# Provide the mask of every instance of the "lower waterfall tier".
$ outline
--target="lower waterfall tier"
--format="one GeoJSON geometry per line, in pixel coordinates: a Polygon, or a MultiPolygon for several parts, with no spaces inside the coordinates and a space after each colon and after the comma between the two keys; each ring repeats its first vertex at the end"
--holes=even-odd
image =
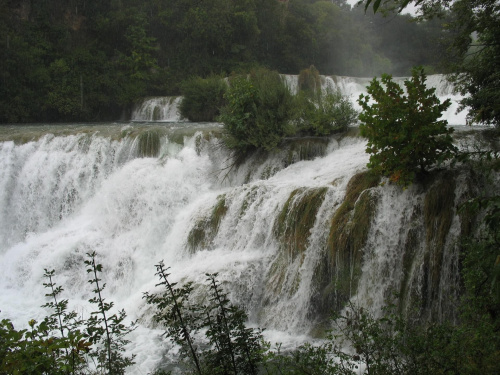
{"type": "MultiPolygon", "coordinates": [[[[30,140],[2,141],[0,145],[0,295],[1,317],[11,319],[19,328],[45,315],[44,269],[55,269],[55,281],[65,289],[61,297],[70,299],[70,308],[83,315],[92,311],[87,301],[91,293],[84,261],[87,253],[95,251],[103,268],[106,298],[140,322],[129,351],[137,355],[134,374],[151,370],[162,355],[158,331],[151,322],[151,312],[143,300],[143,292],[155,290],[155,265],[162,259],[170,269],[173,280],[180,282],[192,281],[195,286],[205,284],[205,273],[216,273],[232,301],[248,310],[251,323],[265,328],[281,340],[296,342],[306,335],[321,336],[333,312],[341,310],[349,300],[377,313],[393,293],[399,293],[400,309],[417,309],[421,319],[453,319],[461,288],[459,253],[462,239],[475,232],[475,217],[458,209],[463,203],[483,192],[498,193],[498,184],[490,183],[477,172],[461,165],[433,170],[426,180],[405,190],[387,183],[367,171],[366,142],[354,134],[328,139],[290,139],[281,152],[257,153],[238,165],[219,144],[219,127],[185,130],[175,126],[162,128],[118,125],[90,126],[86,131],[59,133],[53,129],[30,140]]],[[[460,135],[462,145],[481,141],[480,131],[460,135]]]]}

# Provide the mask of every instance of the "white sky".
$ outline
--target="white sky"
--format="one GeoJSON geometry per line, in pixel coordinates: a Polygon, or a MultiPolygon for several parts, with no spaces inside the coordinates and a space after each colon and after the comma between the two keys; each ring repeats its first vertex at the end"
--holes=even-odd
{"type": "MultiPolygon", "coordinates": [[[[416,13],[417,7],[412,3],[411,2],[402,12],[402,14],[404,14],[408,13],[412,15],[415,15],[416,13]]],[[[355,6],[359,1],[360,0],[347,0],[347,3],[351,5],[351,6],[355,6]]],[[[371,6],[370,4],[370,8],[371,10],[371,6]]],[[[362,4],[361,6],[363,6],[362,4]]]]}

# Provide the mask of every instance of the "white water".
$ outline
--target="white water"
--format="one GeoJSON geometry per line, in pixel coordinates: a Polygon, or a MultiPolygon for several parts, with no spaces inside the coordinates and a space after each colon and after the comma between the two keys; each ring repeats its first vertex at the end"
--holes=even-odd
{"type": "Polygon", "coordinates": [[[181,97],[155,97],[146,99],[142,102],[134,106],[131,119],[134,121],[150,121],[173,122],[177,122],[181,121],[181,116],[179,110],[179,106],[182,99],[181,97]]]}
{"type": "MultiPolygon", "coordinates": [[[[201,150],[196,136],[185,136],[183,145],[172,143],[167,132],[163,139],[159,158],[137,158],[133,138],[103,135],[111,132],[96,126],[94,132],[60,136],[47,135],[23,145],[8,141],[0,142],[0,318],[11,318],[18,328],[25,327],[30,318],[41,319],[47,312],[39,306],[46,302],[43,276],[44,268],[57,270],[55,281],[65,289],[63,298],[70,298],[72,308],[85,315],[93,308],[85,301],[91,296],[83,261],[87,252],[96,251],[104,268],[105,296],[119,308],[124,308],[132,319],[140,319],[140,328],[133,333],[130,352],[137,354],[137,365],[129,371],[135,374],[146,374],[161,358],[163,345],[158,335],[160,331],[151,329],[147,318],[151,315],[142,298],[143,292],[153,290],[156,282],[154,265],[162,259],[171,268],[172,280],[190,280],[198,284],[204,283],[206,272],[219,272],[220,280],[234,301],[247,309],[252,323],[268,329],[274,341],[298,342],[315,327],[310,315],[310,299],[316,290],[313,280],[315,267],[324,251],[330,218],[342,201],[348,181],[356,173],[365,169],[368,160],[363,139],[346,137],[340,142],[331,140],[325,157],[299,162],[282,169],[279,155],[267,160],[268,165],[276,167],[269,179],[261,179],[263,167],[251,161],[224,179],[221,170],[227,157],[214,140],[202,142],[201,150]],[[287,280],[277,288],[270,276],[270,264],[280,254],[272,226],[293,189],[327,187],[326,198],[319,210],[303,261],[290,260],[286,272],[287,280]],[[225,195],[227,211],[212,245],[191,254],[186,238],[197,219],[208,216],[221,193],[225,195]]],[[[423,201],[422,192],[385,187],[373,188],[381,197],[366,249],[364,270],[358,294],[353,299],[368,307],[378,310],[392,288],[398,288],[401,282],[401,249],[412,208],[423,201]]],[[[130,131],[130,127],[115,126],[115,134],[130,131]]],[[[457,236],[452,232],[450,242],[457,236]]]]}
{"type": "MultiPolygon", "coordinates": [[[[182,99],[181,97],[158,97],[156,98],[148,98],[138,105],[135,106],[132,115],[132,121],[181,121],[181,118],[178,107],[182,99]]],[[[441,118],[447,120],[449,125],[455,126],[460,125],[466,125],[466,119],[467,111],[465,110],[458,112],[459,102],[462,98],[462,96],[453,92],[453,86],[446,79],[444,75],[438,74],[427,76],[427,86],[430,88],[436,88],[436,94],[441,101],[450,99],[451,105],[441,118]]],[[[321,76],[323,90],[331,89],[340,91],[344,95],[348,97],[356,110],[360,111],[362,107],[356,102],[361,94],[367,94],[366,88],[369,84],[372,78],[365,78],[338,76],[321,76]]],[[[298,75],[283,75],[292,93],[298,93],[298,75]]],[[[404,81],[409,77],[395,77],[393,80],[404,88],[404,81]]]]}
{"type": "MultiPolygon", "coordinates": [[[[437,74],[435,75],[428,75],[426,83],[429,88],[436,88],[435,94],[442,102],[447,99],[450,99],[451,105],[441,118],[447,120],[449,125],[455,126],[460,125],[466,125],[466,119],[467,111],[463,110],[457,113],[459,102],[462,98],[462,96],[453,92],[453,85],[447,81],[444,75],[437,74]]],[[[322,82],[322,89],[325,91],[329,89],[340,92],[348,97],[356,110],[360,111],[361,107],[357,101],[361,93],[367,95],[366,88],[372,79],[370,78],[365,78],[338,76],[321,76],[322,82]]],[[[291,90],[296,93],[298,89],[298,76],[289,75],[285,77],[291,90]]],[[[394,77],[394,81],[404,88],[404,82],[409,77],[394,77]]]]}

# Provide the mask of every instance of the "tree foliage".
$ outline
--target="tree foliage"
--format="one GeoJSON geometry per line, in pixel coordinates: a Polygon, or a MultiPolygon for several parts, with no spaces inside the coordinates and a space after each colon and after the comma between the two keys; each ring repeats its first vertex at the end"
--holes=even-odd
{"type": "Polygon", "coordinates": [[[493,0],[461,0],[453,4],[452,9],[456,15],[456,21],[452,26],[459,30],[460,36],[454,44],[458,59],[455,69],[456,73],[452,76],[452,80],[457,86],[464,98],[461,102],[462,108],[469,108],[468,119],[471,123],[480,123],[500,126],[500,4],[493,0]],[[472,35],[478,36],[473,40],[472,35]]]}
{"type": "Polygon", "coordinates": [[[17,330],[9,319],[0,320],[0,374],[58,375],[95,373],[96,374],[121,375],[125,373],[125,369],[134,363],[134,357],[122,355],[129,341],[125,338],[134,328],[134,322],[129,326],[125,325],[126,314],[123,309],[117,314],[110,313],[114,303],[107,303],[101,294],[105,286],[101,284],[98,276],[103,267],[96,262],[96,253],[88,253],[88,259],[84,263],[89,267],[86,271],[92,275],[88,282],[94,286],[93,297],[88,301],[98,306],[87,319],[82,318],[76,311],[68,311],[68,300],[59,298],[64,289],[55,283],[55,271],[45,269],[44,277],[46,281],[43,285],[49,290],[46,296],[50,300],[43,307],[52,312],[39,323],[33,319],[28,322],[29,329],[17,330]]]}
{"type": "MultiPolygon", "coordinates": [[[[449,78],[464,97],[461,101],[461,108],[468,108],[468,122],[490,124],[498,127],[500,123],[500,76],[499,72],[500,64],[500,6],[497,0],[400,0],[395,3],[397,8],[400,12],[411,3],[415,5],[420,14],[420,19],[428,20],[437,17],[442,17],[446,14],[451,16],[446,28],[450,35],[448,43],[449,49],[447,58],[452,74],[449,78]]],[[[394,6],[392,2],[377,0],[364,0],[365,10],[372,6],[374,13],[386,6],[394,6]]]]}
{"type": "Polygon", "coordinates": [[[301,71],[298,78],[299,92],[295,99],[295,121],[298,134],[317,136],[326,136],[336,132],[341,132],[347,130],[348,126],[353,125],[357,120],[358,113],[353,107],[348,97],[339,92],[328,87],[324,90],[318,70],[313,65],[309,68],[301,71]]]}
{"type": "Polygon", "coordinates": [[[368,166],[391,180],[403,186],[411,184],[416,176],[423,173],[436,164],[451,158],[456,150],[452,143],[451,134],[454,130],[447,127],[447,120],[439,120],[443,112],[449,107],[450,103],[448,99],[442,103],[435,95],[435,89],[425,87],[426,75],[422,69],[416,68],[413,72],[411,79],[405,81],[406,94],[402,87],[392,80],[391,75],[383,75],[380,82],[375,77],[367,88],[368,95],[361,95],[358,101],[364,111],[359,116],[361,123],[360,128],[361,134],[368,139],[367,152],[371,155],[368,166]]]}
{"type": "Polygon", "coordinates": [[[197,303],[192,300],[193,285],[189,282],[181,286],[169,280],[170,275],[167,269],[161,261],[156,267],[160,282],[157,286],[165,287],[165,292],[153,293],[145,293],[144,297],[148,303],[156,308],[154,319],[165,327],[165,335],[181,348],[180,360],[197,374],[217,375],[221,374],[238,374],[257,375],[264,359],[264,349],[261,329],[247,328],[246,323],[248,317],[244,310],[230,302],[227,294],[221,286],[216,274],[206,274],[208,285],[208,303],[197,303]],[[199,336],[200,331],[204,332],[204,343],[199,336]],[[195,335],[200,340],[200,344],[195,344],[195,335]]]}
{"type": "Polygon", "coordinates": [[[194,75],[206,78],[213,74],[227,76],[234,72],[246,72],[261,65],[283,73],[294,74],[313,64],[324,74],[368,76],[385,72],[401,75],[407,75],[412,64],[437,65],[437,53],[430,47],[435,39],[448,37],[440,28],[430,27],[428,22],[412,23],[408,16],[399,16],[389,22],[378,14],[365,17],[361,8],[352,8],[342,1],[297,0],[286,2],[271,0],[216,0],[204,1],[172,0],[167,3],[155,0],[137,0],[98,2],[79,0],[14,1],[0,0],[0,122],[61,121],[116,119],[136,100],[144,96],[179,95],[181,82],[194,75]]]}
{"type": "Polygon", "coordinates": [[[193,77],[185,81],[181,85],[181,93],[183,97],[180,107],[180,112],[183,117],[196,122],[210,121],[214,122],[220,113],[220,109],[224,106],[224,95],[227,89],[227,85],[221,76],[213,75],[205,79],[200,77],[193,77]]]}
{"type": "Polygon", "coordinates": [[[226,104],[222,109],[219,119],[224,125],[226,133],[225,142],[228,147],[244,153],[252,149],[261,148],[268,150],[276,148],[284,137],[293,133],[292,121],[294,100],[292,94],[280,75],[276,72],[260,69],[250,73],[248,77],[244,75],[231,78],[228,90],[225,96],[226,104]]]}

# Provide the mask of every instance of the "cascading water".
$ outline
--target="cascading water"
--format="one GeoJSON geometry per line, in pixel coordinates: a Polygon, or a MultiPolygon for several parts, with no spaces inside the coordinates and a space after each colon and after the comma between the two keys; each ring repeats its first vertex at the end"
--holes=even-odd
{"type": "Polygon", "coordinates": [[[135,105],[132,112],[132,121],[151,121],[174,122],[179,122],[181,119],[179,108],[181,97],[155,97],[146,99],[142,102],[135,105]]]}
{"type": "Polygon", "coordinates": [[[110,124],[79,129],[66,126],[64,132],[57,126],[35,130],[26,128],[31,140],[19,136],[20,130],[8,142],[9,134],[2,134],[0,146],[0,305],[2,318],[10,318],[18,328],[25,327],[29,319],[45,316],[43,278],[44,269],[56,269],[56,283],[65,287],[63,298],[70,298],[70,307],[84,315],[92,311],[87,301],[91,294],[83,261],[87,252],[95,251],[104,269],[105,295],[134,319],[139,319],[140,327],[133,334],[129,352],[137,354],[137,365],[129,371],[136,374],[149,372],[161,358],[162,343],[148,318],[151,314],[142,297],[143,292],[153,290],[156,282],[154,265],[161,259],[171,268],[172,279],[204,284],[205,272],[216,273],[232,300],[248,310],[251,322],[268,329],[274,340],[289,340],[306,335],[323,326],[332,309],[339,308],[350,299],[377,312],[392,291],[400,292],[407,308],[416,302],[423,310],[422,316],[436,318],[453,315],[453,296],[458,296],[457,241],[462,233],[462,219],[455,208],[473,193],[473,182],[465,170],[437,176],[428,186],[414,186],[406,190],[367,179],[365,141],[357,136],[326,140],[291,140],[284,151],[269,155],[256,155],[237,167],[226,169],[231,163],[229,156],[218,144],[219,125],[200,127],[187,124],[157,127],[110,124]],[[153,132],[160,138],[156,157],[142,157],[140,135],[153,132]]]}
{"type": "MultiPolygon", "coordinates": [[[[135,121],[179,121],[181,118],[178,107],[182,99],[181,97],[158,97],[146,99],[142,102],[134,107],[131,119],[135,121]]],[[[453,126],[466,124],[466,110],[462,110],[458,112],[459,106],[459,102],[462,98],[462,96],[453,92],[453,85],[447,81],[444,75],[437,74],[428,76],[427,81],[428,88],[436,88],[436,94],[442,102],[447,99],[451,99],[451,105],[447,111],[443,113],[442,118],[447,120],[449,124],[453,126]]],[[[339,76],[321,76],[322,89],[324,92],[328,89],[337,90],[348,97],[356,110],[362,110],[357,101],[360,94],[366,94],[366,87],[372,79],[366,78],[339,76]]],[[[299,85],[299,75],[282,75],[293,94],[297,93],[299,85]]],[[[393,80],[404,87],[403,81],[409,77],[397,77],[393,80]]]]}
{"type": "MultiPolygon", "coordinates": [[[[443,114],[442,119],[446,119],[450,125],[466,125],[466,110],[462,110],[458,112],[459,106],[459,102],[463,97],[453,91],[453,85],[448,81],[444,75],[438,74],[435,75],[429,75],[426,82],[428,87],[436,89],[436,95],[442,101],[449,99],[451,100],[451,106],[443,114]]],[[[321,76],[322,88],[323,92],[329,89],[334,91],[338,91],[350,98],[353,105],[356,110],[361,110],[360,105],[356,102],[361,94],[367,94],[366,87],[370,84],[371,78],[364,78],[340,76],[321,76]]],[[[297,92],[298,88],[298,76],[289,75],[285,77],[292,92],[297,92]]],[[[409,77],[395,77],[392,79],[402,87],[404,87],[404,82],[409,77]]]]}

